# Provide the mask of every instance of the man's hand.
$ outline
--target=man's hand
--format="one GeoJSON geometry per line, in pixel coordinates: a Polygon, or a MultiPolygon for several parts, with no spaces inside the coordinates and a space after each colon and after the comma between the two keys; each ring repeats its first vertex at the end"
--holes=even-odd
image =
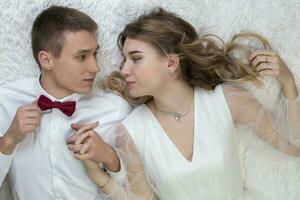
{"type": "Polygon", "coordinates": [[[18,108],[9,128],[8,129],[5,134],[1,139],[0,137],[0,151],[5,154],[11,154],[14,150],[17,144],[23,141],[27,134],[31,133],[36,130],[40,123],[42,115],[42,113],[41,109],[40,109],[35,100],[35,102],[34,102],[30,104],[24,105],[18,108]]]}
{"type": "Polygon", "coordinates": [[[102,139],[93,129],[97,127],[99,123],[97,121],[96,123],[81,125],[76,124],[72,124],[72,128],[76,131],[71,137],[67,139],[68,148],[74,152],[75,159],[84,160],[88,160],[93,161],[97,163],[102,163],[107,169],[111,171],[115,171],[115,172],[120,170],[120,162],[117,154],[113,148],[102,140],[102,139]]]}

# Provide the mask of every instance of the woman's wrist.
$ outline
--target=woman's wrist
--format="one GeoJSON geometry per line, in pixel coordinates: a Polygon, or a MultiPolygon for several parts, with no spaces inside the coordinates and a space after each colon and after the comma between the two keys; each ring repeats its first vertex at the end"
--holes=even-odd
{"type": "Polygon", "coordinates": [[[298,96],[298,92],[296,84],[294,79],[293,79],[289,81],[284,84],[282,84],[282,87],[283,93],[286,99],[291,100],[295,100],[298,96]]]}
{"type": "Polygon", "coordinates": [[[110,199],[110,198],[115,199],[120,199],[121,195],[123,198],[124,193],[124,189],[121,187],[119,185],[114,178],[110,177],[109,180],[106,185],[101,188],[102,192],[104,196],[110,199]]]}
{"type": "Polygon", "coordinates": [[[109,186],[110,179],[111,179],[109,175],[107,173],[107,176],[105,177],[107,177],[105,181],[103,183],[99,183],[98,187],[101,189],[105,188],[108,184],[109,186]]]}

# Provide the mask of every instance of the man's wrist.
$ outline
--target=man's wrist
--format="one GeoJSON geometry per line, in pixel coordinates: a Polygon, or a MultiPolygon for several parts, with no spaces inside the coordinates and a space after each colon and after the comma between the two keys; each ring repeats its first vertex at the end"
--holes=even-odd
{"type": "Polygon", "coordinates": [[[5,134],[4,136],[0,138],[0,151],[2,154],[11,155],[14,151],[17,145],[17,143],[9,134],[5,134]]]}

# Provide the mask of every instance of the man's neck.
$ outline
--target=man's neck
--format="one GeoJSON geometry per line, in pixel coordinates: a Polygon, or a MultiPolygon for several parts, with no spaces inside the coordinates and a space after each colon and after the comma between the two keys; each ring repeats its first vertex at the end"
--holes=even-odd
{"type": "Polygon", "coordinates": [[[57,99],[62,99],[71,95],[72,95],[72,93],[68,91],[64,90],[59,87],[59,85],[55,84],[55,82],[51,79],[46,76],[41,75],[40,79],[39,80],[40,84],[44,91],[45,91],[49,94],[57,99]]]}

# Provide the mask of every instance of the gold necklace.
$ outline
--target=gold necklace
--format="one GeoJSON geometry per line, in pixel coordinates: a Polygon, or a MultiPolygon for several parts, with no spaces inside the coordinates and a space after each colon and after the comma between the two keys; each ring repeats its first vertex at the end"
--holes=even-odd
{"type": "Polygon", "coordinates": [[[155,106],[158,111],[160,111],[160,112],[170,116],[174,117],[176,121],[180,121],[182,117],[189,113],[190,109],[191,110],[193,103],[194,102],[192,102],[187,109],[180,113],[178,112],[174,112],[163,110],[159,108],[156,106],[155,106]]]}

